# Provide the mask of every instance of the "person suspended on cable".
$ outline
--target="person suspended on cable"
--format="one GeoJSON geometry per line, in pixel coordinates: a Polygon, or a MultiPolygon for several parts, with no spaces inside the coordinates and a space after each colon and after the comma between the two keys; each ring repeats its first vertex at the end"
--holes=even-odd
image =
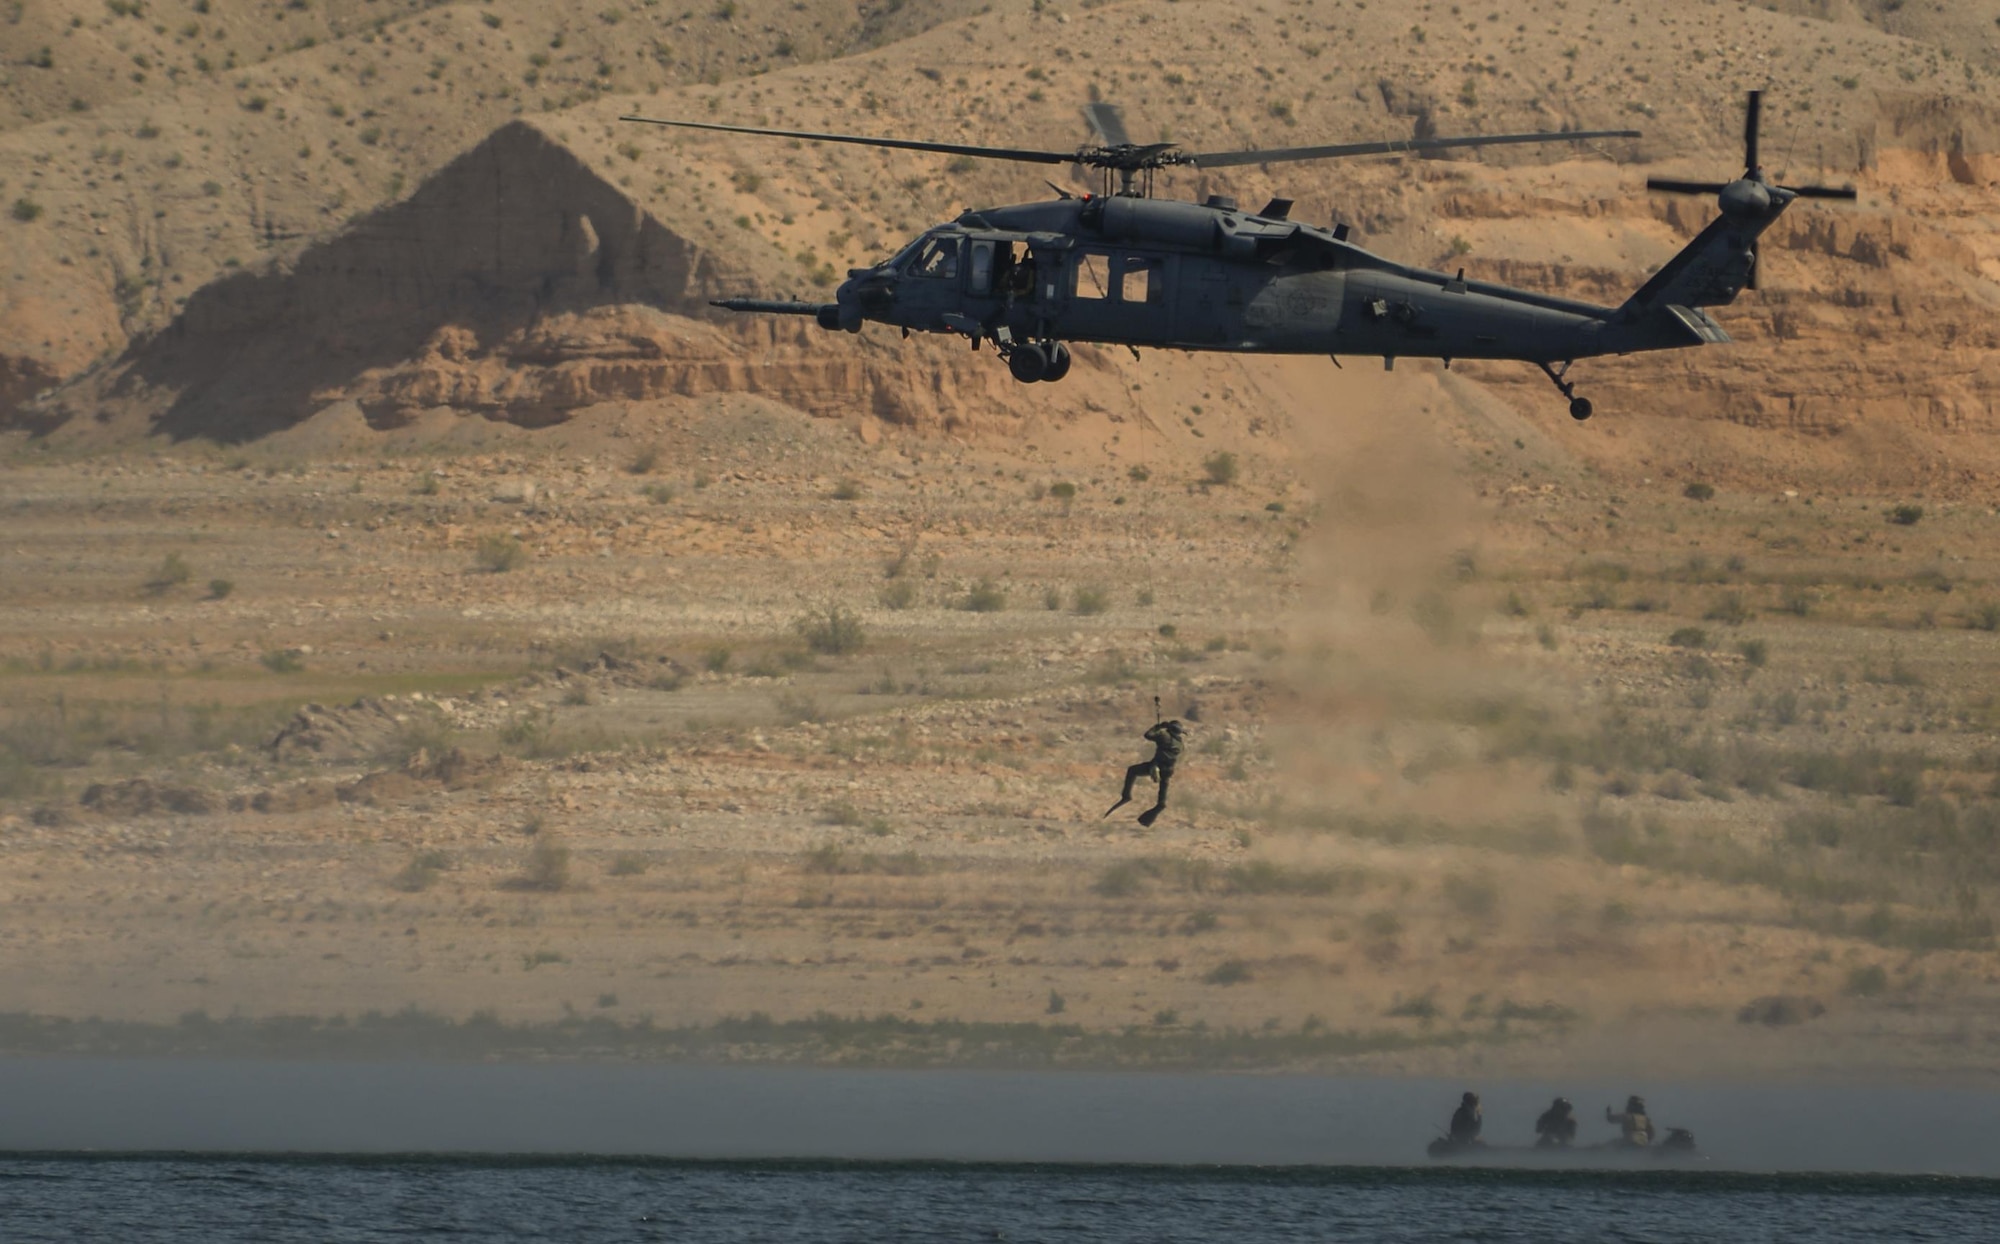
{"type": "Polygon", "coordinates": [[[1147,730],[1143,737],[1155,746],[1154,755],[1146,761],[1130,766],[1126,772],[1121,797],[1106,813],[1106,817],[1131,801],[1135,784],[1142,778],[1156,778],[1158,785],[1156,803],[1138,817],[1140,824],[1150,827],[1166,806],[1170,781],[1184,749],[1185,730],[1179,720],[1161,720],[1147,730]]]}

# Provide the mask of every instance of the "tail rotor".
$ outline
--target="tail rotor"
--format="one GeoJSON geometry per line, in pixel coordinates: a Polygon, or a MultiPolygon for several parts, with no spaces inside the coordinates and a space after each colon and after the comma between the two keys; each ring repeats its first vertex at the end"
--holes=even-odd
{"type": "MultiPolygon", "coordinates": [[[[1760,164],[1761,90],[1748,91],[1744,132],[1744,172],[1738,180],[1726,183],[1684,181],[1664,178],[1647,178],[1647,189],[1670,193],[1716,195],[1722,212],[1727,216],[1760,219],[1775,217],[1772,207],[1781,207],[1794,198],[1803,198],[1854,201],[1858,193],[1851,187],[1777,185],[1767,178],[1760,164]]],[[[1750,242],[1750,266],[1745,286],[1753,290],[1758,288],[1759,255],[1755,239],[1750,242]]]]}

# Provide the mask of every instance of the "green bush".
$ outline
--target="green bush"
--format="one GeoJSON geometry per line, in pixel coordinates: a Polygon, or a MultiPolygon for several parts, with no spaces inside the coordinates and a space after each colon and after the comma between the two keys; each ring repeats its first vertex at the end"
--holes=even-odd
{"type": "Polygon", "coordinates": [[[709,650],[703,657],[704,668],[711,673],[720,673],[726,671],[731,663],[732,653],[727,646],[718,646],[709,650]]]}
{"type": "Polygon", "coordinates": [[[1906,526],[1914,525],[1920,521],[1924,515],[1924,510],[1922,506],[1910,504],[1896,506],[1890,511],[1888,516],[1893,523],[1906,526]]]}
{"type": "Polygon", "coordinates": [[[11,214],[14,220],[24,223],[33,222],[43,214],[43,208],[37,203],[23,197],[16,200],[12,205],[11,214]]]}
{"type": "Polygon", "coordinates": [[[1103,613],[1109,608],[1110,600],[1108,591],[1098,587],[1079,587],[1074,591],[1072,599],[1072,612],[1079,615],[1089,616],[1103,613]]]}
{"type": "Polygon", "coordinates": [[[627,466],[628,472],[635,475],[643,475],[650,474],[658,464],[662,453],[657,445],[648,445],[639,449],[627,466]]]}
{"type": "Polygon", "coordinates": [[[291,674],[300,672],[305,668],[302,655],[297,649],[276,649],[265,651],[260,657],[260,663],[268,670],[277,674],[291,674]]]}
{"type": "Polygon", "coordinates": [[[843,478],[837,482],[831,494],[832,499],[840,501],[855,501],[861,499],[864,495],[864,488],[859,481],[849,478],[843,478]]]}
{"type": "Polygon", "coordinates": [[[1227,451],[1217,451],[1204,459],[1203,465],[1207,482],[1214,485],[1226,486],[1234,483],[1239,476],[1239,465],[1236,455],[1227,451]]]}
{"type": "Polygon", "coordinates": [[[234,585],[231,580],[223,578],[211,579],[209,586],[209,595],[211,600],[223,600],[233,593],[234,585]]]}
{"type": "Polygon", "coordinates": [[[1682,495],[1686,498],[1701,502],[1711,501],[1715,494],[1715,490],[1712,485],[1704,482],[1697,481],[1688,483],[1684,488],[1682,495]]]}

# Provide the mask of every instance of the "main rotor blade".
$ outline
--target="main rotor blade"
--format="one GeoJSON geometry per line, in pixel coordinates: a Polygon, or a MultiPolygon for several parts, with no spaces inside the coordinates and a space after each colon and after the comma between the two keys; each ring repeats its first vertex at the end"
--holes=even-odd
{"type": "Polygon", "coordinates": [[[1098,137],[1102,144],[1113,147],[1130,145],[1131,141],[1120,110],[1117,105],[1106,102],[1093,102],[1086,105],[1082,111],[1086,120],[1098,137]]]}
{"type": "Polygon", "coordinates": [[[791,138],[817,142],[829,142],[970,156],[980,158],[1044,164],[1064,164],[1076,159],[1075,151],[1057,152],[881,138],[842,134],[737,126],[715,123],[665,119],[628,115],[619,120],[674,127],[791,138]]]}
{"type": "Polygon", "coordinates": [[[1759,166],[1759,136],[1761,112],[1761,90],[1751,90],[1748,95],[1744,138],[1746,176],[1754,175],[1759,166]]]}
{"type": "Polygon", "coordinates": [[[1646,185],[1647,189],[1674,193],[1695,194],[1719,194],[1725,187],[1725,183],[1695,182],[1656,178],[1647,178],[1646,185]]]}
{"type": "Polygon", "coordinates": [[[1443,138],[1392,140],[1378,142],[1263,150],[1251,150],[1197,154],[1193,158],[1197,167],[1212,168],[1482,146],[1568,142],[1604,138],[1637,138],[1641,132],[1633,130],[1548,132],[1443,138]]]}
{"type": "Polygon", "coordinates": [[[1802,198],[1827,199],[1853,201],[1858,198],[1857,191],[1853,187],[1797,186],[1784,186],[1783,188],[1802,198]]]}

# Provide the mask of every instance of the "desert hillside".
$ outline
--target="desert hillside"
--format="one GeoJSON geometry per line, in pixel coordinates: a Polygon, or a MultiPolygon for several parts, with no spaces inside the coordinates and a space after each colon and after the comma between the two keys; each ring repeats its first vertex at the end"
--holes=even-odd
{"type": "Polygon", "coordinates": [[[1990,1074],[2000,979],[1996,699],[2000,114],[1986,14],[1970,4],[1126,3],[618,5],[578,16],[525,5],[154,6],[4,8],[0,326],[0,1049],[685,1057],[919,1063],[1990,1074]],[[988,351],[717,313],[712,296],[813,294],[963,207],[1047,195],[1035,169],[624,126],[622,112],[1068,148],[1093,95],[1122,102],[1137,134],[1209,149],[1413,134],[1632,125],[1639,141],[1163,177],[1162,194],[1284,195],[1383,253],[1573,296],[1616,302],[1707,222],[1712,204],[1646,195],[1644,177],[1733,175],[1748,88],[1767,89],[1765,154],[1784,177],[1856,184],[1857,205],[1797,205],[1765,240],[1762,289],[1719,311],[1734,345],[1579,366],[1601,415],[1578,425],[1532,369],[1083,350],[1063,385],[1016,386],[988,351]],[[1103,815],[1157,703],[1194,728],[1162,822],[1103,815]]]}
{"type": "MultiPolygon", "coordinates": [[[[1509,149],[1465,159],[1301,165],[1168,179],[1163,194],[1285,192],[1311,217],[1345,219],[1382,252],[1575,295],[1617,300],[1707,220],[1710,205],[1644,194],[1645,173],[1720,176],[1735,171],[1743,90],[1768,89],[1766,150],[1792,179],[1853,180],[1864,192],[1857,207],[1798,206],[1768,241],[1767,287],[1723,313],[1739,343],[1725,349],[1592,364],[1581,374],[1602,408],[1622,415],[1576,448],[1608,469],[1664,469],[1676,453],[1708,470],[1790,480],[1866,468],[1883,484],[1965,489],[1988,477],[1994,372],[1993,75],[1931,28],[1892,34],[1843,9],[1830,19],[1721,7],[1520,4],[1483,15],[1338,4],[1268,6],[1255,20],[1231,5],[1128,3],[1076,10],[1020,4],[970,16],[845,8],[665,15],[641,7],[565,22],[496,5],[441,8],[348,28],[330,11],[317,41],[245,67],[19,127],[0,139],[0,194],[17,197],[0,325],[9,419],[44,431],[82,412],[122,428],[242,439],[350,399],[373,411],[464,403],[488,416],[540,423],[595,400],[677,392],[689,368],[668,364],[634,379],[618,323],[645,307],[656,354],[690,341],[711,375],[754,357],[813,379],[821,410],[870,408],[897,422],[1011,428],[1006,390],[979,361],[928,343],[834,341],[720,318],[702,304],[721,289],[776,293],[815,288],[963,206],[1045,194],[1034,171],[885,152],[666,134],[615,122],[624,110],[1064,147],[1082,137],[1075,107],[1094,92],[1123,102],[1139,131],[1209,147],[1293,143],[1316,137],[1632,124],[1647,137],[1590,151],[1509,149]],[[674,252],[687,279],[576,281],[604,213],[674,252]],[[598,379],[550,378],[522,342],[568,316],[572,374],[599,352],[598,379]],[[243,402],[190,421],[204,389],[184,373],[189,356],[226,364],[243,402]],[[383,258],[398,245],[426,248],[422,267],[383,258]],[[1216,65],[1196,50],[1217,45],[1252,50],[1216,65]],[[312,353],[311,376],[273,361],[312,353]]],[[[1531,369],[1490,365],[1470,372],[1528,413],[1559,409],[1531,369]]]]}

